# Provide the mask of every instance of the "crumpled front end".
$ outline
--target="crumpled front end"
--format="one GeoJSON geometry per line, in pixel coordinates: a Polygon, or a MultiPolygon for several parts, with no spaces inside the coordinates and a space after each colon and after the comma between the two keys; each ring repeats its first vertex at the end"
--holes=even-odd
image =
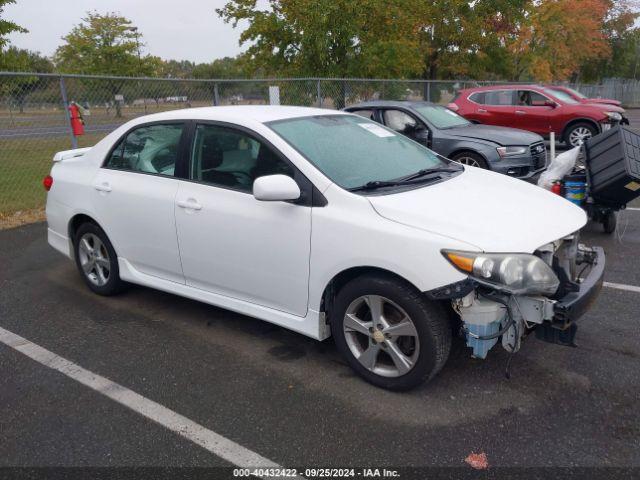
{"type": "Polygon", "coordinates": [[[554,294],[542,295],[515,293],[470,279],[465,290],[458,297],[452,299],[452,306],[462,320],[462,328],[467,344],[473,351],[473,357],[485,358],[489,350],[499,342],[508,352],[517,352],[526,336],[535,331],[537,338],[560,345],[575,346],[574,340],[577,328],[576,322],[589,308],[598,295],[603,281],[605,262],[604,250],[598,247],[588,247],[580,243],[577,233],[537,249],[534,254],[552,269],[560,283],[554,294]]]}

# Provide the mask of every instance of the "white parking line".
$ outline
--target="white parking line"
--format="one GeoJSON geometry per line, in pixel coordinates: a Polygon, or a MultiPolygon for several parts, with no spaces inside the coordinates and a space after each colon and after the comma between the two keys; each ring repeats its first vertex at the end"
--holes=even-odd
{"type": "Polygon", "coordinates": [[[603,282],[603,286],[615,289],[640,293],[640,287],[631,285],[627,285],[623,284],[608,282],[603,282]]]}
{"type": "Polygon", "coordinates": [[[74,363],[61,357],[22,337],[0,327],[0,342],[20,352],[39,363],[57,371],[104,395],[172,431],[227,461],[239,467],[282,468],[272,461],[196,423],[189,419],[106,378],[89,371],[74,363]]]}
{"type": "Polygon", "coordinates": [[[633,208],[629,207],[627,208],[626,209],[626,210],[635,211],[640,211],[640,208],[633,208]]]}

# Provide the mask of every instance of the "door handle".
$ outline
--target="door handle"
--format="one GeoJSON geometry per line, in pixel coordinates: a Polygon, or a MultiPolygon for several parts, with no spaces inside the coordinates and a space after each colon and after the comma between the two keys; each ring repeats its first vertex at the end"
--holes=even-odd
{"type": "Polygon", "coordinates": [[[478,113],[487,113],[487,110],[485,109],[478,109],[478,113]]]}
{"type": "Polygon", "coordinates": [[[199,204],[195,199],[190,198],[186,200],[181,200],[177,201],[177,205],[182,208],[192,210],[201,210],[203,206],[199,204]]]}
{"type": "Polygon", "coordinates": [[[518,115],[526,115],[526,112],[525,111],[517,110],[514,112],[518,115]]]}
{"type": "Polygon", "coordinates": [[[100,192],[104,192],[107,193],[112,191],[112,189],[109,183],[107,182],[103,182],[101,183],[97,183],[93,185],[96,190],[100,192]]]}

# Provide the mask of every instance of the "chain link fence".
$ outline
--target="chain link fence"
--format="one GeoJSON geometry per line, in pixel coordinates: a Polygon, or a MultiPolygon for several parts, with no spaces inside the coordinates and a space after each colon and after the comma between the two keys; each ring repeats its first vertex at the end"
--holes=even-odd
{"type": "MultiPolygon", "coordinates": [[[[449,103],[460,89],[499,83],[480,81],[440,81],[307,78],[250,80],[246,79],[212,80],[137,78],[0,72],[0,220],[17,215],[41,215],[46,193],[40,183],[51,167],[51,160],[56,151],[92,145],[120,125],[138,116],[175,109],[222,105],[271,104],[313,106],[338,109],[357,102],[374,99],[405,100],[426,100],[442,104],[449,103]],[[68,106],[72,101],[81,106],[84,122],[84,136],[74,137],[71,130],[68,106]]],[[[576,86],[589,96],[606,96],[640,104],[640,81],[621,86],[621,82],[611,82],[598,86],[576,86]]]]}

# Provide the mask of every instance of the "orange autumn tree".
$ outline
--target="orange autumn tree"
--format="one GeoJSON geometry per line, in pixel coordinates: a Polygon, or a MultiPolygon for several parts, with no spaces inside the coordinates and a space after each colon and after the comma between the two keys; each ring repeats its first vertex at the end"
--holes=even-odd
{"type": "Polygon", "coordinates": [[[514,79],[522,80],[533,79],[545,82],[567,80],[579,70],[582,64],[610,56],[610,45],[604,31],[604,22],[611,5],[610,0],[545,0],[532,4],[527,15],[527,21],[508,47],[512,56],[514,68],[512,75],[514,79]]]}

